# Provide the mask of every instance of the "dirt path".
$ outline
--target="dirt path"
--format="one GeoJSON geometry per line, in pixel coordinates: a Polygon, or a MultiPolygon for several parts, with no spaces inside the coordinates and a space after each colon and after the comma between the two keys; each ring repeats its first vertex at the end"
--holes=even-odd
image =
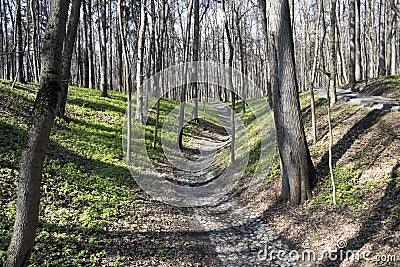
{"type": "MultiPolygon", "coordinates": [[[[263,216],[263,210],[257,202],[251,203],[240,195],[234,193],[240,190],[246,183],[240,183],[227,194],[221,189],[221,195],[215,196],[222,201],[213,205],[192,208],[195,217],[203,230],[207,235],[220,261],[220,266],[308,266],[303,263],[296,262],[289,257],[290,246],[277,235],[263,216]],[[274,257],[274,253],[281,252],[281,257],[274,257]]],[[[230,158],[226,154],[230,144],[229,136],[221,131],[216,130],[217,127],[208,127],[206,122],[202,121],[200,125],[198,135],[193,138],[196,142],[189,142],[184,149],[186,158],[190,158],[194,161],[191,169],[185,167],[174,171],[175,181],[184,186],[202,186],[208,183],[217,183],[224,170],[222,166],[227,164],[220,157],[225,151],[224,158],[230,158]],[[190,155],[193,151],[197,152],[190,155]]],[[[221,107],[216,104],[215,109],[220,121],[229,120],[229,114],[221,107]]]]}

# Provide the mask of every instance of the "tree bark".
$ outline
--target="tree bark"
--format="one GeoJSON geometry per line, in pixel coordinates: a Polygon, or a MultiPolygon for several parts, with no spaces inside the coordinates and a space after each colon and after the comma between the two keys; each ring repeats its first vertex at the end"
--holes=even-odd
{"type": "Polygon", "coordinates": [[[282,199],[285,201],[290,200],[291,205],[298,205],[311,198],[311,189],[312,183],[315,177],[315,172],[309,152],[301,119],[299,98],[298,93],[298,84],[295,70],[294,45],[290,17],[289,5],[288,0],[274,0],[269,2],[270,6],[271,16],[268,38],[270,43],[269,50],[269,58],[271,65],[273,84],[272,92],[273,96],[274,116],[278,142],[278,148],[281,160],[282,192],[282,199]]]}
{"type": "MultiPolygon", "coordinates": [[[[199,61],[199,55],[200,35],[200,25],[199,8],[200,10],[199,0],[194,0],[194,23],[193,44],[193,60],[194,62],[199,61]]],[[[192,89],[193,91],[193,104],[192,115],[192,119],[197,120],[198,118],[198,86],[197,82],[195,82],[192,89]]],[[[195,70],[193,74],[194,74],[194,80],[196,80],[197,70],[195,70]]]]}
{"type": "Polygon", "coordinates": [[[230,154],[231,164],[235,164],[235,143],[236,139],[235,126],[235,93],[233,90],[233,78],[232,74],[233,68],[234,46],[232,40],[229,28],[229,24],[228,19],[226,13],[225,0],[222,0],[222,8],[224,20],[224,26],[227,39],[229,48],[229,57],[228,62],[230,69],[228,75],[229,90],[231,91],[231,135],[230,154]]]}
{"type": "Polygon", "coordinates": [[[391,7],[394,12],[395,12],[396,16],[400,18],[400,13],[399,9],[398,9],[395,1],[397,0],[390,0],[391,2],[391,7]]]}
{"type": "Polygon", "coordinates": [[[379,22],[380,20],[379,27],[379,56],[378,71],[378,75],[381,76],[386,76],[387,72],[386,67],[386,0],[381,0],[380,3],[380,13],[379,18],[380,16],[379,22]]]}
{"type": "Polygon", "coordinates": [[[362,80],[362,66],[361,49],[362,51],[361,44],[361,27],[360,29],[361,23],[361,18],[360,13],[361,15],[361,9],[360,0],[355,0],[355,80],[358,81],[362,80]]]}
{"type": "Polygon", "coordinates": [[[21,7],[21,1],[19,0],[15,0],[15,4],[16,20],[15,22],[16,26],[15,32],[16,48],[15,52],[17,65],[16,69],[17,73],[16,77],[16,81],[23,83],[25,83],[24,70],[24,66],[23,62],[24,58],[23,43],[22,32],[22,28],[21,7]]]}
{"type": "MultiPolygon", "coordinates": [[[[156,68],[155,72],[157,73],[162,70],[162,60],[164,41],[164,35],[166,28],[165,23],[166,25],[165,16],[165,10],[166,0],[160,0],[159,3],[160,7],[159,14],[159,32],[157,38],[157,43],[158,47],[157,52],[157,63],[155,63],[156,67],[154,68],[156,68]]],[[[158,88],[156,85],[156,95],[157,101],[155,126],[153,142],[153,148],[156,148],[157,142],[158,132],[160,113],[160,96],[161,92],[160,90],[162,86],[162,78],[161,80],[160,78],[158,88]]],[[[153,1],[152,5],[154,5],[153,1]]],[[[152,6],[152,8],[156,9],[152,6]]],[[[155,14],[152,15],[155,16],[155,14]]]]}
{"type": "Polygon", "coordinates": [[[137,56],[136,79],[137,100],[136,107],[136,117],[135,117],[138,122],[143,123],[143,94],[142,90],[143,74],[144,49],[145,38],[146,24],[146,0],[141,0],[140,22],[140,26],[138,36],[137,56]]]}
{"type": "Polygon", "coordinates": [[[88,16],[86,3],[83,3],[82,10],[83,8],[83,29],[84,41],[83,54],[84,52],[83,59],[83,64],[84,68],[83,75],[83,85],[85,88],[89,87],[89,52],[88,45],[89,47],[88,36],[88,16]]]}
{"type": "Polygon", "coordinates": [[[101,56],[100,54],[101,60],[101,68],[100,75],[101,79],[100,84],[100,88],[102,92],[101,95],[103,97],[108,97],[108,93],[107,72],[107,34],[106,25],[107,20],[106,16],[107,14],[106,9],[106,5],[107,1],[106,0],[102,0],[101,5],[101,39],[100,44],[101,48],[100,50],[101,56]]]}
{"type": "Polygon", "coordinates": [[[96,87],[95,78],[95,65],[93,47],[93,33],[92,24],[93,26],[92,19],[92,4],[91,0],[87,0],[88,18],[88,27],[89,31],[88,35],[88,45],[89,65],[89,88],[94,88],[96,87]]]}
{"type": "Polygon", "coordinates": [[[331,23],[330,44],[330,68],[329,85],[329,89],[330,105],[332,106],[337,102],[336,88],[337,82],[336,84],[337,68],[337,58],[336,41],[337,37],[336,30],[336,12],[337,0],[331,0],[331,23]]]}
{"type": "MultiPolygon", "coordinates": [[[[182,141],[184,118],[186,102],[187,84],[187,69],[188,68],[184,67],[183,75],[185,76],[183,78],[184,80],[180,96],[180,107],[178,133],[178,137],[177,142],[178,140],[179,147],[182,147],[182,141]]],[[[189,58],[189,45],[190,35],[191,23],[191,19],[193,8],[193,0],[190,0],[188,8],[188,14],[186,32],[184,55],[184,62],[187,63],[189,58]]]]}
{"type": "Polygon", "coordinates": [[[355,0],[350,0],[349,3],[349,24],[350,46],[350,54],[349,75],[349,79],[350,85],[352,90],[355,90],[356,84],[356,29],[355,12],[356,14],[355,5],[355,0]]]}
{"type": "Polygon", "coordinates": [[[65,115],[68,90],[69,81],[71,76],[71,63],[72,55],[74,50],[76,39],[78,26],[80,18],[80,14],[81,0],[72,0],[71,13],[67,28],[66,39],[64,43],[63,54],[63,70],[62,93],[62,97],[61,104],[59,110],[58,116],[62,118],[66,119],[65,115]]]}
{"type": "Polygon", "coordinates": [[[28,134],[27,143],[22,153],[20,168],[20,178],[18,184],[18,188],[15,220],[11,242],[8,249],[7,258],[4,264],[5,267],[18,266],[27,266],[31,255],[34,243],[36,229],[38,224],[40,195],[40,187],[44,160],[49,139],[50,131],[54,121],[55,116],[61,101],[62,58],[61,57],[65,32],[69,1],[67,0],[52,0],[49,20],[47,26],[44,41],[42,59],[41,84],[33,107],[28,134]]]}

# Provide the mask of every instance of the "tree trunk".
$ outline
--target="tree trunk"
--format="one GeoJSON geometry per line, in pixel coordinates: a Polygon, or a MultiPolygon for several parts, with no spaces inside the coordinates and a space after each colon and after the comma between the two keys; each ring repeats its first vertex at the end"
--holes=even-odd
{"type": "MultiPolygon", "coordinates": [[[[193,45],[193,60],[194,62],[199,61],[199,55],[200,35],[200,24],[199,11],[200,7],[199,0],[194,0],[194,24],[193,45]]],[[[192,115],[192,119],[197,120],[198,118],[198,86],[197,82],[195,82],[192,89],[193,91],[193,104],[192,115]]],[[[197,74],[197,70],[195,70],[193,79],[196,80],[197,74]]]]}
{"type": "Polygon", "coordinates": [[[80,12],[81,0],[72,0],[71,14],[69,20],[67,30],[66,39],[64,43],[63,54],[63,70],[62,93],[62,98],[61,103],[58,114],[59,117],[66,119],[65,115],[68,90],[69,81],[71,76],[71,63],[72,55],[74,50],[76,39],[78,26],[80,18],[80,12]]]}
{"type": "Polygon", "coordinates": [[[393,16],[391,24],[389,39],[390,41],[390,73],[388,74],[392,75],[396,74],[396,27],[397,17],[395,16],[393,16]]]}
{"type": "Polygon", "coordinates": [[[144,48],[145,39],[146,23],[147,23],[146,18],[146,0],[141,0],[140,23],[138,38],[137,52],[136,83],[137,96],[136,111],[136,120],[141,123],[143,123],[143,94],[142,90],[143,74],[144,48]]]}
{"type": "MultiPolygon", "coordinates": [[[[159,32],[157,38],[158,47],[157,56],[156,71],[157,73],[161,71],[162,69],[162,61],[164,41],[164,34],[166,29],[165,24],[166,24],[165,19],[165,10],[166,0],[160,0],[159,3],[160,7],[159,14],[159,32]]],[[[156,85],[156,96],[157,100],[156,117],[154,134],[153,143],[153,148],[156,148],[158,132],[160,112],[160,99],[162,84],[162,79],[163,78],[159,79],[159,83],[158,88],[156,85]]],[[[155,16],[155,14],[152,15],[155,16]]]]}
{"type": "Polygon", "coordinates": [[[100,74],[101,81],[100,82],[100,88],[102,92],[101,95],[103,97],[108,97],[108,93],[107,92],[108,88],[107,77],[107,31],[106,27],[107,23],[107,19],[106,14],[107,16],[106,7],[107,2],[106,0],[102,0],[101,4],[101,31],[100,38],[101,36],[100,47],[101,47],[100,52],[101,69],[100,74]]]}
{"type": "Polygon", "coordinates": [[[310,103],[312,123],[312,127],[313,143],[315,144],[317,141],[316,125],[315,106],[315,102],[314,91],[317,73],[318,63],[320,44],[320,29],[319,31],[321,16],[321,5],[317,2],[318,7],[317,20],[316,25],[315,36],[314,55],[312,68],[311,73],[311,84],[310,91],[311,99],[310,103]]]}
{"type": "Polygon", "coordinates": [[[399,9],[398,9],[396,4],[396,0],[390,0],[391,2],[391,7],[393,11],[394,11],[396,16],[400,18],[400,13],[399,9]]]}
{"type": "Polygon", "coordinates": [[[270,6],[271,16],[268,38],[270,43],[269,50],[269,58],[271,65],[273,84],[273,99],[275,126],[277,133],[278,145],[281,161],[282,189],[282,199],[285,201],[290,200],[291,205],[298,205],[311,198],[311,189],[312,183],[315,177],[315,171],[311,160],[301,119],[299,98],[298,93],[298,86],[295,69],[294,48],[293,38],[290,19],[289,5],[288,0],[274,0],[269,2],[270,6]]]}
{"type": "MultiPolygon", "coordinates": [[[[9,51],[9,39],[7,30],[8,28],[8,19],[6,14],[6,8],[4,2],[3,3],[3,7],[4,23],[4,30],[5,28],[4,37],[4,50],[7,52],[9,51]]],[[[9,80],[10,80],[11,74],[11,67],[9,54],[7,53],[6,52],[5,59],[5,78],[9,80]]]]}
{"type": "Polygon", "coordinates": [[[356,82],[356,29],[355,12],[356,14],[355,5],[355,0],[350,0],[349,3],[349,24],[350,46],[350,56],[349,75],[349,79],[350,85],[352,90],[355,90],[356,82]]]}
{"type": "Polygon", "coordinates": [[[7,258],[4,264],[5,267],[18,266],[27,266],[31,255],[34,243],[36,229],[38,224],[40,195],[40,187],[44,160],[50,133],[54,120],[57,111],[61,101],[62,58],[61,57],[65,35],[65,28],[68,12],[69,1],[65,0],[52,0],[50,14],[44,40],[42,59],[41,84],[33,107],[28,134],[27,143],[22,153],[20,169],[20,177],[18,183],[18,188],[15,220],[11,242],[8,249],[7,258]]]}
{"type": "Polygon", "coordinates": [[[15,22],[16,26],[15,37],[16,35],[15,41],[16,39],[16,48],[15,52],[17,65],[16,69],[17,73],[16,77],[16,81],[23,83],[25,83],[24,70],[24,66],[23,62],[24,58],[23,44],[22,31],[22,27],[21,8],[21,4],[20,0],[15,0],[15,4],[16,20],[15,22]]]}
{"type": "Polygon", "coordinates": [[[84,77],[83,82],[83,86],[86,88],[90,87],[89,86],[89,52],[88,45],[89,47],[88,38],[88,21],[87,17],[88,15],[87,10],[86,3],[83,3],[83,17],[84,45],[83,52],[84,50],[83,61],[84,70],[83,73],[84,77]]]}
{"type": "Polygon", "coordinates": [[[386,0],[381,0],[380,3],[380,13],[379,18],[380,16],[379,31],[379,56],[378,71],[378,75],[381,76],[386,76],[386,24],[386,0]]]}
{"type": "Polygon", "coordinates": [[[227,39],[229,48],[229,56],[228,63],[230,68],[228,76],[228,84],[230,88],[228,88],[231,92],[231,130],[232,132],[230,148],[231,164],[235,164],[235,143],[236,139],[235,126],[235,93],[233,90],[233,78],[232,73],[233,67],[234,47],[230,33],[228,19],[226,13],[225,0],[222,0],[222,8],[224,20],[224,26],[227,39]]]}
{"type": "Polygon", "coordinates": [[[362,65],[361,50],[362,52],[361,43],[361,18],[360,16],[361,10],[360,0],[355,0],[355,54],[355,80],[358,81],[362,80],[362,65]]]}
{"type": "Polygon", "coordinates": [[[87,0],[88,18],[88,27],[89,31],[88,36],[89,34],[88,45],[89,65],[89,88],[94,88],[96,87],[95,78],[95,65],[93,47],[93,35],[92,24],[93,26],[92,19],[92,4],[91,0],[87,0]]]}
{"type": "Polygon", "coordinates": [[[112,2],[114,1],[107,1],[107,2],[109,6],[109,19],[108,23],[109,27],[108,36],[109,40],[108,59],[108,75],[107,79],[108,83],[108,88],[112,90],[113,88],[113,83],[114,79],[113,74],[113,59],[115,55],[113,53],[113,46],[114,48],[113,40],[112,35],[113,37],[113,23],[114,19],[113,17],[112,2]]]}
{"type": "Polygon", "coordinates": [[[330,105],[332,106],[336,103],[337,99],[336,91],[336,87],[337,65],[337,61],[336,40],[337,36],[336,31],[336,12],[337,0],[331,0],[331,23],[330,44],[330,66],[329,87],[330,105]]]}
{"type": "Polygon", "coordinates": [[[241,30],[239,14],[236,14],[236,25],[238,37],[239,49],[240,57],[241,75],[241,79],[240,83],[241,91],[240,89],[242,100],[242,110],[244,114],[246,110],[246,85],[244,84],[245,78],[246,67],[245,58],[245,49],[243,43],[241,30]]]}
{"type": "Polygon", "coordinates": [[[37,14],[37,10],[36,1],[34,0],[30,0],[29,5],[30,9],[30,13],[32,21],[32,53],[33,56],[32,61],[33,73],[34,81],[37,82],[39,81],[39,70],[37,62],[38,62],[38,53],[37,38],[38,34],[37,21],[38,21],[37,14]]]}
{"type": "MultiPolygon", "coordinates": [[[[266,48],[265,50],[267,51],[269,50],[268,43],[268,21],[266,11],[267,13],[266,1],[262,0],[259,0],[260,12],[262,16],[262,22],[264,34],[265,41],[264,41],[266,48]]],[[[271,67],[271,63],[268,59],[268,55],[265,56],[268,61],[266,65],[267,66],[266,71],[266,79],[267,77],[266,89],[268,97],[268,103],[271,109],[273,108],[272,97],[272,87],[273,87],[272,83],[272,79],[270,79],[271,67]]]]}
{"type": "MultiPolygon", "coordinates": [[[[180,98],[180,107],[178,133],[178,137],[177,142],[178,140],[179,147],[182,147],[182,140],[183,130],[184,118],[186,102],[187,84],[187,67],[184,67],[183,76],[184,81],[183,83],[180,98]]],[[[188,14],[186,32],[184,55],[184,62],[186,63],[188,62],[189,54],[189,42],[190,38],[191,20],[192,13],[193,7],[193,0],[190,0],[188,8],[188,14]]]]}
{"type": "MultiPolygon", "coordinates": [[[[3,23],[3,16],[1,15],[2,11],[2,3],[0,0],[0,65],[4,67],[3,68],[0,73],[0,77],[1,79],[5,79],[5,70],[6,66],[3,55],[4,51],[4,40],[3,23]]],[[[7,34],[7,31],[6,32],[7,34]]]]}
{"type": "Polygon", "coordinates": [[[125,30],[124,32],[125,21],[122,12],[122,0],[118,0],[118,10],[117,8],[119,27],[119,32],[121,41],[123,56],[124,75],[125,79],[124,85],[125,85],[124,91],[127,92],[128,97],[127,118],[127,154],[126,159],[129,165],[131,153],[131,126],[132,122],[131,97],[132,91],[130,74],[129,65],[128,61],[129,61],[127,48],[126,43],[125,34],[124,36],[125,30]]]}

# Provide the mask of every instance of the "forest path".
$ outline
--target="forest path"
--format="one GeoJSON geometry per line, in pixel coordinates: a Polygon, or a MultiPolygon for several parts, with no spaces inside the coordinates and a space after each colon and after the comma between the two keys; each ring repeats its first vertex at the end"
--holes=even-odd
{"type": "MultiPolygon", "coordinates": [[[[380,96],[374,96],[352,91],[347,89],[338,88],[336,89],[338,100],[341,101],[346,102],[352,105],[357,105],[374,109],[386,110],[390,110],[400,112],[400,100],[382,97],[380,96]]],[[[325,88],[314,89],[314,93],[319,96],[325,98],[327,97],[327,93],[325,88]]]]}
{"type": "MultiPolygon", "coordinates": [[[[222,192],[218,197],[221,201],[214,205],[196,207],[192,208],[195,217],[200,224],[203,231],[207,234],[211,244],[218,256],[221,266],[308,266],[303,263],[293,261],[289,256],[290,248],[286,241],[279,237],[269,225],[267,220],[263,215],[263,210],[258,207],[261,203],[250,203],[239,194],[234,194],[246,186],[242,179],[229,193],[222,192]],[[270,258],[274,252],[281,252],[280,257],[270,258]]],[[[229,153],[224,154],[225,158],[220,157],[224,152],[229,151],[230,139],[226,132],[216,130],[214,127],[208,127],[203,120],[198,126],[199,131],[198,136],[194,136],[195,142],[189,142],[183,152],[202,151],[199,157],[198,153],[187,157],[203,163],[207,160],[204,155],[212,156],[207,166],[201,170],[179,170],[179,180],[181,184],[197,186],[198,184],[216,181],[224,170],[229,153]]],[[[229,115],[217,104],[214,109],[221,111],[217,113],[221,120],[229,119],[229,115]]]]}

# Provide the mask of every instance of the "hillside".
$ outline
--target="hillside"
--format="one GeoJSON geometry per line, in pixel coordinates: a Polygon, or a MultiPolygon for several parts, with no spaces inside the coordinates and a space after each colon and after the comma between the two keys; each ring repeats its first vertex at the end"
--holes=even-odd
{"type": "MultiPolygon", "coordinates": [[[[110,92],[110,98],[100,98],[100,91],[71,87],[67,108],[71,123],[56,119],[52,134],[43,174],[40,223],[31,266],[65,266],[69,265],[102,266],[222,266],[208,238],[210,234],[196,219],[190,209],[172,207],[152,200],[137,185],[131,176],[124,160],[121,143],[121,134],[127,99],[122,93],[110,92]]],[[[254,194],[240,194],[243,209],[257,213],[257,218],[276,231],[283,242],[297,249],[314,249],[319,255],[328,247],[335,248],[338,239],[346,240],[348,249],[358,251],[371,250],[374,257],[385,255],[400,255],[400,188],[399,184],[400,148],[400,113],[376,110],[338,103],[333,109],[335,179],[337,184],[338,208],[332,205],[327,163],[327,137],[326,103],[325,99],[317,99],[317,123],[318,143],[312,144],[310,126],[309,96],[304,93],[301,97],[302,111],[312,157],[317,171],[319,183],[313,192],[314,199],[296,209],[278,201],[280,189],[279,164],[276,160],[263,186],[254,194]]],[[[26,133],[29,113],[37,88],[34,84],[23,86],[19,84],[10,92],[8,81],[2,81],[0,88],[0,216],[0,262],[4,260],[8,243],[10,239],[15,209],[16,180],[18,176],[18,162],[26,133]]],[[[193,125],[187,129],[187,150],[196,149],[190,134],[213,135],[212,131],[205,132],[203,128],[211,122],[201,122],[200,127],[193,125]]],[[[161,103],[163,118],[177,103],[164,100],[161,103]]],[[[156,163],[161,165],[166,161],[159,149],[152,156],[156,163]]],[[[375,263],[387,266],[387,262],[376,259],[375,263]]],[[[255,157],[245,172],[251,172],[255,157]]],[[[327,266],[333,262],[319,262],[327,266]]],[[[344,262],[342,266],[348,266],[352,262],[344,262]]],[[[373,263],[363,262],[366,267],[373,263]]],[[[256,144],[253,153],[258,153],[256,144]]],[[[256,133],[253,140],[257,143],[256,133]]]]}
{"type": "MultiPolygon", "coordinates": [[[[213,263],[213,253],[202,240],[203,236],[199,234],[194,239],[193,220],[192,215],[185,210],[152,201],[136,184],[130,174],[124,160],[121,142],[121,135],[126,106],[126,96],[117,92],[110,92],[110,98],[101,98],[98,90],[71,87],[67,108],[69,117],[73,119],[69,124],[57,118],[52,134],[44,168],[39,230],[31,261],[33,266],[174,266],[185,264],[189,266],[206,262],[213,263]]],[[[0,263],[5,259],[5,254],[10,238],[15,213],[16,183],[18,176],[18,163],[27,128],[28,117],[37,88],[34,84],[24,86],[17,84],[14,90],[10,91],[10,84],[3,80],[0,89],[0,188],[0,263]]],[[[166,104],[162,106],[167,109],[171,106],[166,104]]]]}

